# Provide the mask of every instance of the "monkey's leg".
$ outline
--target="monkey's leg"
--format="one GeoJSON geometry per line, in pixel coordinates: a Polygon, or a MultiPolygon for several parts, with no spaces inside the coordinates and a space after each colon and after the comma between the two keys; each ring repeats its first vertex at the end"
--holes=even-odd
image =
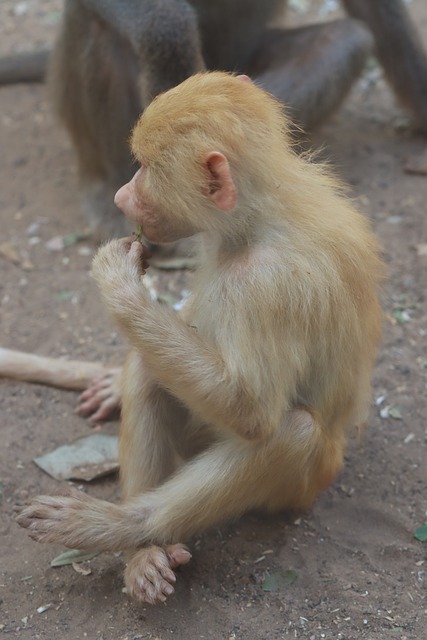
{"type": "Polygon", "coordinates": [[[350,15],[365,22],[369,27],[374,35],[377,55],[385,71],[386,76],[396,93],[401,103],[411,111],[420,127],[427,133],[427,55],[426,50],[423,46],[414,25],[402,0],[343,0],[343,4],[350,15]]]}
{"type": "Polygon", "coordinates": [[[309,412],[301,409],[289,412],[279,432],[265,441],[246,441],[237,437],[230,437],[214,444],[205,451],[180,468],[171,478],[152,492],[130,501],[125,507],[137,508],[137,504],[144,505],[146,518],[141,530],[145,539],[168,543],[186,539],[190,536],[222,521],[235,517],[252,508],[266,508],[270,510],[289,508],[307,508],[321,491],[333,481],[343,463],[344,438],[338,437],[334,440],[326,435],[309,412]]]}
{"type": "Polygon", "coordinates": [[[156,487],[163,482],[175,471],[178,461],[179,439],[185,439],[184,425],[188,420],[188,411],[173,397],[153,380],[150,373],[145,367],[141,356],[135,351],[131,351],[124,366],[122,381],[122,410],[119,453],[122,496],[124,501],[156,487]]]}
{"type": "MultiPolygon", "coordinates": [[[[177,464],[176,444],[185,452],[185,444],[178,444],[178,440],[185,440],[183,426],[188,420],[188,413],[165,391],[156,384],[144,368],[140,356],[132,351],[128,358],[123,374],[123,408],[120,451],[121,483],[125,499],[137,495],[154,487],[171,475],[177,464]]],[[[191,555],[184,545],[177,544],[166,547],[151,545],[128,553],[125,581],[129,593],[137,599],[151,603],[162,601],[174,591],[175,576],[173,569],[190,561],[191,555]]],[[[95,538],[100,523],[99,519],[103,509],[106,519],[115,518],[119,514],[114,505],[91,500],[79,492],[74,492],[73,497],[43,498],[35,501],[32,508],[25,509],[18,518],[19,523],[30,529],[30,534],[37,539],[52,540],[56,537],[54,520],[61,514],[61,508],[74,502],[74,513],[82,515],[81,510],[90,509],[89,526],[86,536],[90,537],[91,526],[95,538]],[[35,532],[40,529],[43,520],[47,536],[40,537],[35,532]],[[102,511],[92,509],[96,504],[102,511]]],[[[70,546],[72,538],[77,544],[86,544],[71,520],[66,527],[67,531],[62,527],[62,535],[58,540],[70,546]]]]}
{"type": "MultiPolygon", "coordinates": [[[[108,550],[136,549],[149,542],[165,545],[174,543],[227,519],[238,516],[248,509],[262,507],[272,510],[287,508],[306,508],[335,477],[342,465],[345,437],[328,435],[307,410],[295,410],[288,413],[280,430],[267,440],[248,441],[234,435],[219,441],[181,467],[174,475],[158,487],[130,498],[120,505],[92,498],[75,490],[64,496],[39,496],[20,512],[18,523],[29,530],[29,535],[37,541],[61,543],[72,548],[108,550]]],[[[143,473],[137,464],[137,454],[143,451],[144,438],[140,436],[128,441],[135,446],[134,457],[127,469],[123,485],[131,496],[141,482],[165,476],[172,463],[171,455],[164,452],[165,437],[160,432],[158,440],[145,442],[147,446],[155,446],[151,450],[157,463],[143,473]],[[130,477],[131,473],[139,474],[136,482],[130,477]]],[[[129,451],[122,447],[122,465],[129,451]]]]}
{"type": "Polygon", "coordinates": [[[80,179],[88,218],[96,236],[101,239],[124,235],[130,231],[125,219],[114,204],[114,196],[119,187],[129,180],[134,171],[128,145],[131,130],[145,105],[158,93],[180,82],[203,66],[195,13],[186,0],[165,0],[161,2],[114,2],[102,0],[66,0],[63,26],[51,58],[49,77],[54,107],[69,133],[77,153],[80,179]]]}
{"type": "Polygon", "coordinates": [[[86,10],[82,3],[69,0],[65,4],[63,27],[51,57],[48,78],[54,109],[67,129],[77,153],[79,176],[83,194],[83,203],[90,225],[98,239],[124,235],[129,232],[125,219],[114,205],[114,194],[121,185],[130,178],[133,170],[128,148],[128,139],[131,129],[142,109],[141,99],[139,95],[137,60],[128,42],[96,17],[95,13],[86,10]]]}
{"type": "MultiPolygon", "coordinates": [[[[123,407],[121,427],[120,452],[122,493],[125,500],[154,488],[170,476],[177,465],[177,451],[184,457],[188,457],[190,445],[186,445],[187,434],[184,428],[188,422],[188,412],[150,378],[149,372],[144,369],[141,358],[136,352],[131,352],[128,357],[123,376],[123,407]]],[[[180,543],[170,546],[151,545],[128,553],[124,579],[128,593],[136,599],[152,604],[163,601],[173,593],[176,578],[173,570],[189,562],[191,555],[187,548],[180,543]]]]}
{"type": "Polygon", "coordinates": [[[362,70],[373,43],[370,33],[360,22],[348,18],[328,23],[313,25],[292,30],[271,29],[267,31],[262,42],[246,72],[254,77],[260,86],[273,94],[287,105],[293,118],[305,129],[313,129],[324,121],[342,102],[355,80],[362,70]]]}

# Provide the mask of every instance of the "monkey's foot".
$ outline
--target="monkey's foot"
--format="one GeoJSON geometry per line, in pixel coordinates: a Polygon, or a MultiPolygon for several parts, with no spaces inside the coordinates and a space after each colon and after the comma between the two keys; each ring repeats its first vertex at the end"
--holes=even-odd
{"type": "Polygon", "coordinates": [[[81,416],[90,416],[89,421],[94,424],[112,417],[114,413],[120,410],[121,402],[121,389],[120,385],[121,375],[121,368],[114,368],[108,370],[100,376],[92,380],[89,386],[80,396],[77,411],[81,416]]]}
{"type": "Polygon", "coordinates": [[[173,569],[188,563],[191,558],[191,554],[183,544],[176,544],[166,547],[151,546],[139,550],[130,560],[125,570],[125,583],[128,593],[137,600],[151,604],[155,604],[165,601],[167,597],[173,593],[176,579],[173,569]]]}
{"type": "Polygon", "coordinates": [[[27,529],[31,538],[39,542],[62,544],[70,548],[77,549],[114,550],[121,545],[115,542],[115,529],[119,528],[124,516],[120,506],[88,496],[81,491],[71,490],[65,495],[39,496],[33,499],[31,503],[19,510],[17,521],[20,526],[27,529]]]}

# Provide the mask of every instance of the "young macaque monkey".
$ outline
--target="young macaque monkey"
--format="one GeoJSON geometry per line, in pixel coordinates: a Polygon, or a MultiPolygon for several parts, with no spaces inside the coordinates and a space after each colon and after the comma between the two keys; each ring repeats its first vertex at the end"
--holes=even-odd
{"type": "Polygon", "coordinates": [[[191,558],[182,542],[212,525],[252,509],[306,509],[334,479],[342,466],[348,428],[364,424],[369,408],[371,371],[380,334],[381,314],[376,292],[383,270],[376,241],[366,219],[356,211],[326,168],[294,154],[288,138],[288,124],[280,103],[246,79],[218,72],[198,74],[155,99],[145,110],[132,134],[132,151],[141,166],[132,180],[118,191],[115,203],[135,225],[142,225],[145,237],[153,243],[171,242],[200,232],[205,242],[190,298],[181,316],[152,300],[142,280],[147,265],[144,245],[131,239],[113,240],[97,251],[92,270],[108,308],[133,347],[123,371],[120,459],[123,502],[118,506],[75,491],[70,495],[37,497],[19,514],[18,521],[37,541],[60,543],[72,548],[129,551],[125,580],[129,594],[142,601],[157,603],[173,592],[174,569],[191,558]]]}

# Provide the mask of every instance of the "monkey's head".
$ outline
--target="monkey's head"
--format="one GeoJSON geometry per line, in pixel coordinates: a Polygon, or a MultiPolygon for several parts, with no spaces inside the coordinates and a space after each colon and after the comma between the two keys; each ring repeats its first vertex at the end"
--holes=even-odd
{"type": "Polygon", "coordinates": [[[149,105],[134,128],[131,139],[131,146],[134,156],[141,166],[131,181],[117,192],[115,202],[128,218],[143,228],[144,235],[152,242],[170,242],[199,232],[217,230],[226,233],[242,210],[249,207],[255,192],[266,187],[271,191],[278,155],[288,148],[282,143],[287,129],[280,103],[253,84],[248,78],[219,72],[201,73],[191,77],[178,86],[159,96],[149,105]]]}

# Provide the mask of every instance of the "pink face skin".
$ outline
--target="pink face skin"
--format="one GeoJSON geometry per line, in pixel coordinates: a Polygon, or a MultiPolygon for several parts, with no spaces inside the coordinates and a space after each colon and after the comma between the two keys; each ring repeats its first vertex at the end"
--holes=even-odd
{"type": "MultiPolygon", "coordinates": [[[[132,179],[118,190],[115,196],[115,204],[123,212],[126,217],[137,225],[142,225],[144,236],[152,242],[171,242],[184,236],[173,228],[173,221],[168,219],[162,212],[149,205],[148,201],[144,196],[144,177],[145,167],[141,166],[132,179]]],[[[212,151],[206,155],[205,160],[206,172],[208,179],[202,190],[213,203],[222,211],[226,212],[232,210],[236,204],[237,194],[227,158],[221,153],[217,151],[212,151]]],[[[251,79],[245,75],[238,75],[238,79],[246,83],[251,83],[251,79]]]]}
{"type": "MultiPolygon", "coordinates": [[[[150,204],[144,193],[144,174],[146,169],[142,166],[136,173],[132,179],[118,190],[115,196],[115,204],[123,212],[126,217],[137,225],[142,225],[144,236],[150,241],[156,243],[168,243],[193,234],[195,230],[182,224],[178,226],[177,221],[173,216],[150,204]]],[[[206,184],[200,186],[202,192],[219,210],[227,212],[235,207],[237,194],[235,185],[232,178],[227,158],[221,152],[213,151],[207,154],[205,158],[206,178],[206,184]]]]}
{"type": "Polygon", "coordinates": [[[150,206],[144,196],[144,191],[143,184],[145,168],[142,166],[135,174],[131,180],[120,188],[117,192],[114,200],[116,205],[124,214],[129,219],[137,226],[142,224],[144,236],[150,241],[155,242],[171,242],[177,238],[171,236],[171,231],[168,227],[166,218],[150,206]]]}
{"type": "Polygon", "coordinates": [[[136,188],[136,183],[143,175],[143,168],[141,167],[135,174],[129,183],[127,183],[120,188],[116,193],[114,201],[116,205],[124,214],[127,218],[135,222],[140,223],[141,207],[136,188]]]}

